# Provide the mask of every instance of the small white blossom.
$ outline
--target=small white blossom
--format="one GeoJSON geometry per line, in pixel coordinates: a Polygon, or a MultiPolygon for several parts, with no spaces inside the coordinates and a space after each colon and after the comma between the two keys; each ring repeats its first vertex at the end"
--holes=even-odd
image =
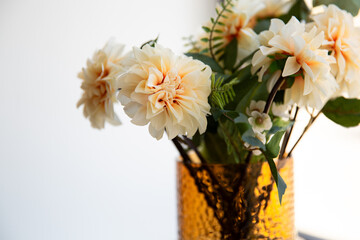
{"type": "Polygon", "coordinates": [[[269,115],[265,113],[261,113],[257,111],[253,111],[252,113],[251,111],[251,116],[248,120],[251,125],[254,132],[258,132],[261,133],[266,130],[268,130],[272,127],[272,123],[271,119],[269,115]]]}
{"type": "Polygon", "coordinates": [[[262,113],[264,110],[266,103],[265,101],[258,101],[252,100],[251,99],[250,106],[246,108],[246,113],[250,116],[253,111],[256,111],[262,113]]]}

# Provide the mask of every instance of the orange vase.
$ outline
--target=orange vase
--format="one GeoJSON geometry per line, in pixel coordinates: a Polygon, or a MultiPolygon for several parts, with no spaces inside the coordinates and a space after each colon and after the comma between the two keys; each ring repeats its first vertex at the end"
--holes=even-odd
{"type": "Polygon", "coordinates": [[[294,214],[293,167],[293,158],[288,158],[277,163],[280,174],[288,186],[280,206],[277,189],[271,175],[270,169],[267,163],[252,163],[247,166],[243,164],[199,164],[195,163],[185,164],[181,162],[177,163],[178,212],[178,240],[229,240],[252,239],[295,239],[294,214]]]}

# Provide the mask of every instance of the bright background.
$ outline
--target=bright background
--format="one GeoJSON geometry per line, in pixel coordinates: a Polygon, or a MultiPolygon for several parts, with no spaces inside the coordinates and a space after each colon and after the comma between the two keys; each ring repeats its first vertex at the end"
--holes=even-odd
{"type": "MultiPolygon", "coordinates": [[[[127,49],[160,35],[160,43],[178,53],[184,50],[182,37],[197,33],[202,25],[213,12],[214,1],[204,0],[102,1],[40,1],[0,0],[0,117],[0,240],[57,240],[140,239],[169,240],[176,239],[176,208],[175,163],[177,152],[169,140],[163,139],[159,142],[150,137],[146,127],[133,126],[118,105],[117,110],[124,126],[114,127],[107,125],[105,130],[99,131],[91,128],[89,122],[82,117],[82,109],[76,109],[75,105],[81,95],[80,81],[76,76],[90,56],[111,37],[127,45],[127,49]]],[[[329,239],[357,239],[360,234],[358,219],[360,215],[359,192],[360,128],[344,129],[321,117],[300,144],[294,154],[296,162],[296,221],[299,230],[329,239]]]]}

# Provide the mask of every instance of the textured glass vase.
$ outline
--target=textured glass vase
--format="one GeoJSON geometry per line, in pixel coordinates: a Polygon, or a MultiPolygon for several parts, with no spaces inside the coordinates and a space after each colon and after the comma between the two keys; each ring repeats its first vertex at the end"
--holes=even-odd
{"type": "Polygon", "coordinates": [[[286,192],[280,205],[276,186],[272,179],[270,169],[267,163],[252,163],[247,167],[243,164],[199,164],[193,163],[185,165],[182,161],[177,163],[178,212],[178,240],[229,240],[252,239],[295,239],[294,213],[293,170],[293,162],[292,157],[281,161],[277,164],[280,173],[287,185],[286,192]]]}

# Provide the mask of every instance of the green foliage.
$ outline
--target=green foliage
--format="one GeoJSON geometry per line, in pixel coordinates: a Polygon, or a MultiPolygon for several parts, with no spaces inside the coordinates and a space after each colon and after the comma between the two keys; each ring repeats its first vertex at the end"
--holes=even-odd
{"type": "MultiPolygon", "coordinates": [[[[199,48],[197,39],[195,39],[193,35],[191,35],[187,37],[183,37],[183,39],[185,42],[184,46],[190,48],[190,51],[188,52],[196,52],[196,53],[200,52],[200,48],[199,48]]],[[[202,51],[205,50],[204,48],[202,51]]]]}
{"type": "Polygon", "coordinates": [[[262,20],[258,20],[257,24],[255,25],[254,30],[257,34],[261,33],[261,32],[269,29],[270,25],[270,19],[260,19],[262,20]]]}
{"type": "Polygon", "coordinates": [[[314,6],[323,5],[321,4],[327,5],[332,4],[336,5],[340,8],[349,12],[353,15],[356,16],[358,13],[360,6],[360,1],[358,0],[314,0],[313,3],[314,6]]]}
{"type": "Polygon", "coordinates": [[[358,99],[347,99],[343,97],[340,97],[333,100],[328,101],[328,102],[324,107],[322,110],[325,116],[334,122],[345,127],[351,127],[358,126],[360,123],[360,100],[358,99]]]}
{"type": "Polygon", "coordinates": [[[140,48],[141,50],[145,45],[149,44],[151,47],[155,47],[155,45],[157,42],[159,38],[159,34],[155,39],[150,40],[142,44],[140,48]]]}
{"type": "Polygon", "coordinates": [[[234,66],[236,62],[237,57],[238,43],[236,38],[233,38],[231,42],[226,46],[224,56],[224,68],[229,70],[232,71],[234,66]]]}
{"type": "Polygon", "coordinates": [[[273,135],[268,144],[266,144],[266,153],[269,157],[274,158],[275,158],[278,156],[280,149],[280,142],[285,132],[286,131],[278,131],[273,135]]]}
{"type": "Polygon", "coordinates": [[[223,138],[227,146],[227,153],[232,156],[233,160],[235,163],[239,163],[242,161],[243,157],[245,154],[243,144],[241,140],[241,135],[236,125],[232,122],[227,120],[228,121],[220,121],[220,126],[218,130],[218,134],[223,138]]]}
{"type": "Polygon", "coordinates": [[[271,129],[269,130],[268,134],[274,134],[280,131],[285,131],[293,125],[295,123],[292,121],[287,121],[280,118],[274,118],[272,121],[273,125],[271,129]]]}
{"type": "Polygon", "coordinates": [[[287,186],[285,182],[280,175],[278,171],[275,163],[273,159],[265,154],[267,160],[273,177],[278,189],[278,195],[280,203],[281,205],[282,199],[282,198],[286,190],[287,186]]]}
{"type": "Polygon", "coordinates": [[[266,88],[266,81],[260,82],[257,81],[257,77],[251,77],[247,79],[238,84],[239,88],[239,91],[236,91],[237,94],[241,94],[241,99],[237,99],[237,103],[236,110],[238,112],[245,112],[246,106],[247,108],[250,104],[251,100],[265,100],[268,96],[268,92],[266,88]]]}
{"type": "Polygon", "coordinates": [[[222,76],[217,77],[214,73],[211,78],[211,90],[210,101],[212,106],[219,107],[220,109],[224,109],[224,106],[233,100],[236,95],[235,90],[234,92],[233,86],[239,83],[239,79],[234,79],[227,83],[224,83],[224,77],[222,76]]]}
{"type": "Polygon", "coordinates": [[[192,57],[202,62],[207,65],[211,68],[213,72],[223,73],[223,70],[219,64],[215,60],[208,56],[198,53],[186,53],[185,55],[192,57]]]}
{"type": "Polygon", "coordinates": [[[201,145],[200,150],[203,154],[204,158],[206,159],[208,163],[235,163],[231,155],[226,154],[226,152],[227,146],[224,140],[216,133],[206,132],[203,138],[204,140],[201,145]]]}
{"type": "Polygon", "coordinates": [[[295,4],[292,7],[287,14],[279,18],[285,22],[285,23],[289,21],[290,20],[292,16],[294,16],[299,20],[306,20],[310,12],[310,11],[306,4],[304,0],[296,0],[295,4]]]}
{"type": "Polygon", "coordinates": [[[264,151],[266,150],[265,144],[263,144],[260,140],[255,137],[254,138],[254,133],[252,129],[247,130],[242,136],[242,140],[250,145],[255,147],[255,146],[264,151]]]}
{"type": "Polygon", "coordinates": [[[211,27],[204,26],[202,27],[205,32],[209,34],[208,38],[201,39],[202,41],[210,43],[209,44],[209,50],[210,54],[213,59],[216,59],[216,56],[219,55],[222,57],[225,50],[223,42],[223,37],[219,36],[215,36],[214,32],[215,33],[223,33],[220,27],[219,29],[218,26],[224,26],[224,23],[220,21],[223,18],[227,18],[225,14],[226,13],[231,13],[232,11],[231,9],[233,6],[232,0],[226,0],[224,5],[224,3],[221,4],[221,9],[216,9],[217,16],[215,19],[211,17],[211,21],[212,25],[211,27]]]}

